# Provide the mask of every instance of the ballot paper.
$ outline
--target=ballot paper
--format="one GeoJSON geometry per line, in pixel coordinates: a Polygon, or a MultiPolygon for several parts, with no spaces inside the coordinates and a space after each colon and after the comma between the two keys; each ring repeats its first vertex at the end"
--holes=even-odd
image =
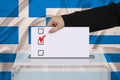
{"type": "Polygon", "coordinates": [[[44,58],[74,58],[89,57],[89,27],[65,27],[54,33],[49,33],[49,30],[53,28],[54,27],[31,27],[31,57],[35,57],[43,59],[44,58]]]}

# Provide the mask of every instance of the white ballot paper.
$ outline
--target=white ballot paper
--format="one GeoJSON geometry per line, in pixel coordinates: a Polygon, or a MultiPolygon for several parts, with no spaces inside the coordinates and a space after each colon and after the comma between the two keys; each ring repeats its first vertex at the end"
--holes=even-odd
{"type": "Polygon", "coordinates": [[[43,59],[44,58],[74,58],[89,57],[89,27],[65,27],[58,31],[54,33],[49,33],[49,30],[54,27],[31,27],[31,57],[38,57],[43,59]]]}

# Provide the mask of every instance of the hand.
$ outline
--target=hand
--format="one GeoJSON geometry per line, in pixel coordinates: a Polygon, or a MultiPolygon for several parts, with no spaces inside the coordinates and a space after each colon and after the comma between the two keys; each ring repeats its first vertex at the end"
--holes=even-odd
{"type": "Polygon", "coordinates": [[[64,25],[64,21],[62,17],[60,16],[55,16],[51,17],[51,18],[49,22],[48,21],[48,26],[53,27],[55,28],[52,28],[49,32],[49,33],[53,33],[59,30],[64,27],[65,23],[64,25]]]}

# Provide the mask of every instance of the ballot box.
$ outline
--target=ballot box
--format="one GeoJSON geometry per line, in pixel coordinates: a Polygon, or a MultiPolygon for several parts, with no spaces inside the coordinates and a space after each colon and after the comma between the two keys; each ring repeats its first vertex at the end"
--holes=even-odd
{"type": "Polygon", "coordinates": [[[110,80],[110,69],[108,64],[103,53],[90,53],[90,57],[89,58],[73,59],[38,59],[40,58],[35,59],[31,59],[29,54],[25,54],[19,53],[21,54],[17,54],[16,59],[16,60],[13,67],[11,77],[12,75],[11,80],[81,80],[79,79],[86,80],[110,80]],[[84,61],[84,65],[82,62],[82,61],[84,61]],[[85,62],[85,60],[86,60],[88,61],[85,62]]]}

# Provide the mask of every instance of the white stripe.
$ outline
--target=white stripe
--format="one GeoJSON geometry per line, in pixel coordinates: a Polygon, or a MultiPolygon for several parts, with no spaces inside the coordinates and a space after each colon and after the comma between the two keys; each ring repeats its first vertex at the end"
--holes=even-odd
{"type": "Polygon", "coordinates": [[[111,69],[111,71],[115,71],[116,72],[120,71],[120,63],[119,62],[115,62],[115,63],[110,62],[109,64],[111,69]]]}
{"type": "Polygon", "coordinates": [[[83,9],[81,8],[46,8],[46,16],[48,17],[61,15],[65,14],[69,14],[74,12],[77,11],[81,11],[83,9]]]}
{"type": "MultiPolygon", "coordinates": [[[[31,71],[29,72],[34,71],[32,72],[37,71],[48,71],[46,70],[51,71],[60,71],[64,70],[65,71],[66,69],[66,72],[69,68],[69,71],[78,71],[76,70],[81,71],[82,69],[86,69],[86,71],[99,71],[100,70],[99,67],[103,67],[107,69],[106,70],[113,71],[117,72],[115,71],[120,71],[120,66],[119,68],[120,64],[120,63],[112,63],[112,62],[107,64],[105,63],[94,63],[90,65],[85,66],[87,65],[42,65],[36,66],[32,64],[28,63],[17,63],[17,66],[14,66],[14,68],[13,68],[13,64],[16,64],[14,63],[0,63],[0,71],[10,71],[14,72],[18,71],[22,69],[22,71],[28,72],[31,71]],[[84,68],[85,67],[87,68],[84,68]],[[94,68],[96,69],[93,69],[94,68]]],[[[104,72],[104,69],[103,70],[104,72]]]]}
{"type": "Polygon", "coordinates": [[[107,70],[105,71],[109,71],[108,65],[105,63],[100,63],[102,64],[98,63],[100,64],[97,63],[89,65],[38,65],[40,66],[36,65],[38,66],[30,64],[27,63],[27,66],[24,62],[24,64],[17,64],[17,66],[14,66],[14,68],[12,72],[17,72],[21,71],[25,72],[29,72],[33,71],[31,72],[38,71],[36,72],[43,71],[48,71],[46,72],[53,71],[61,71],[59,72],[64,71],[91,71],[96,72],[103,71],[107,70]]]}
{"type": "Polygon", "coordinates": [[[15,53],[15,47],[16,49],[17,45],[10,45],[6,44],[8,45],[0,45],[0,53],[15,53]]]}
{"type": "Polygon", "coordinates": [[[28,53],[30,53],[31,49],[29,44],[27,44],[23,43],[25,44],[12,45],[0,45],[0,53],[9,53],[7,54],[12,53],[25,53],[23,54],[28,53]]]}
{"type": "Polygon", "coordinates": [[[0,63],[0,71],[11,71],[14,63],[0,63]]]}
{"type": "Polygon", "coordinates": [[[114,44],[109,45],[111,44],[105,45],[107,44],[103,45],[99,44],[101,45],[98,44],[92,44],[94,45],[90,45],[90,47],[89,47],[91,51],[91,52],[102,53],[120,53],[120,45],[118,44],[112,45],[114,44]]]}
{"type": "MultiPolygon", "coordinates": [[[[23,37],[23,41],[20,42],[23,44],[17,44],[19,45],[14,44],[16,45],[12,44],[7,45],[3,44],[3,46],[1,43],[0,48],[0,53],[30,53],[31,48],[30,43],[29,45],[26,39],[25,41],[23,37]]],[[[90,47],[90,52],[93,53],[99,54],[110,53],[114,54],[115,53],[120,53],[120,45],[90,45],[89,49],[90,47]]]]}
{"type": "Polygon", "coordinates": [[[78,11],[88,10],[90,8],[46,8],[46,15],[47,17],[56,16],[67,14],[68,14],[78,11]]]}

